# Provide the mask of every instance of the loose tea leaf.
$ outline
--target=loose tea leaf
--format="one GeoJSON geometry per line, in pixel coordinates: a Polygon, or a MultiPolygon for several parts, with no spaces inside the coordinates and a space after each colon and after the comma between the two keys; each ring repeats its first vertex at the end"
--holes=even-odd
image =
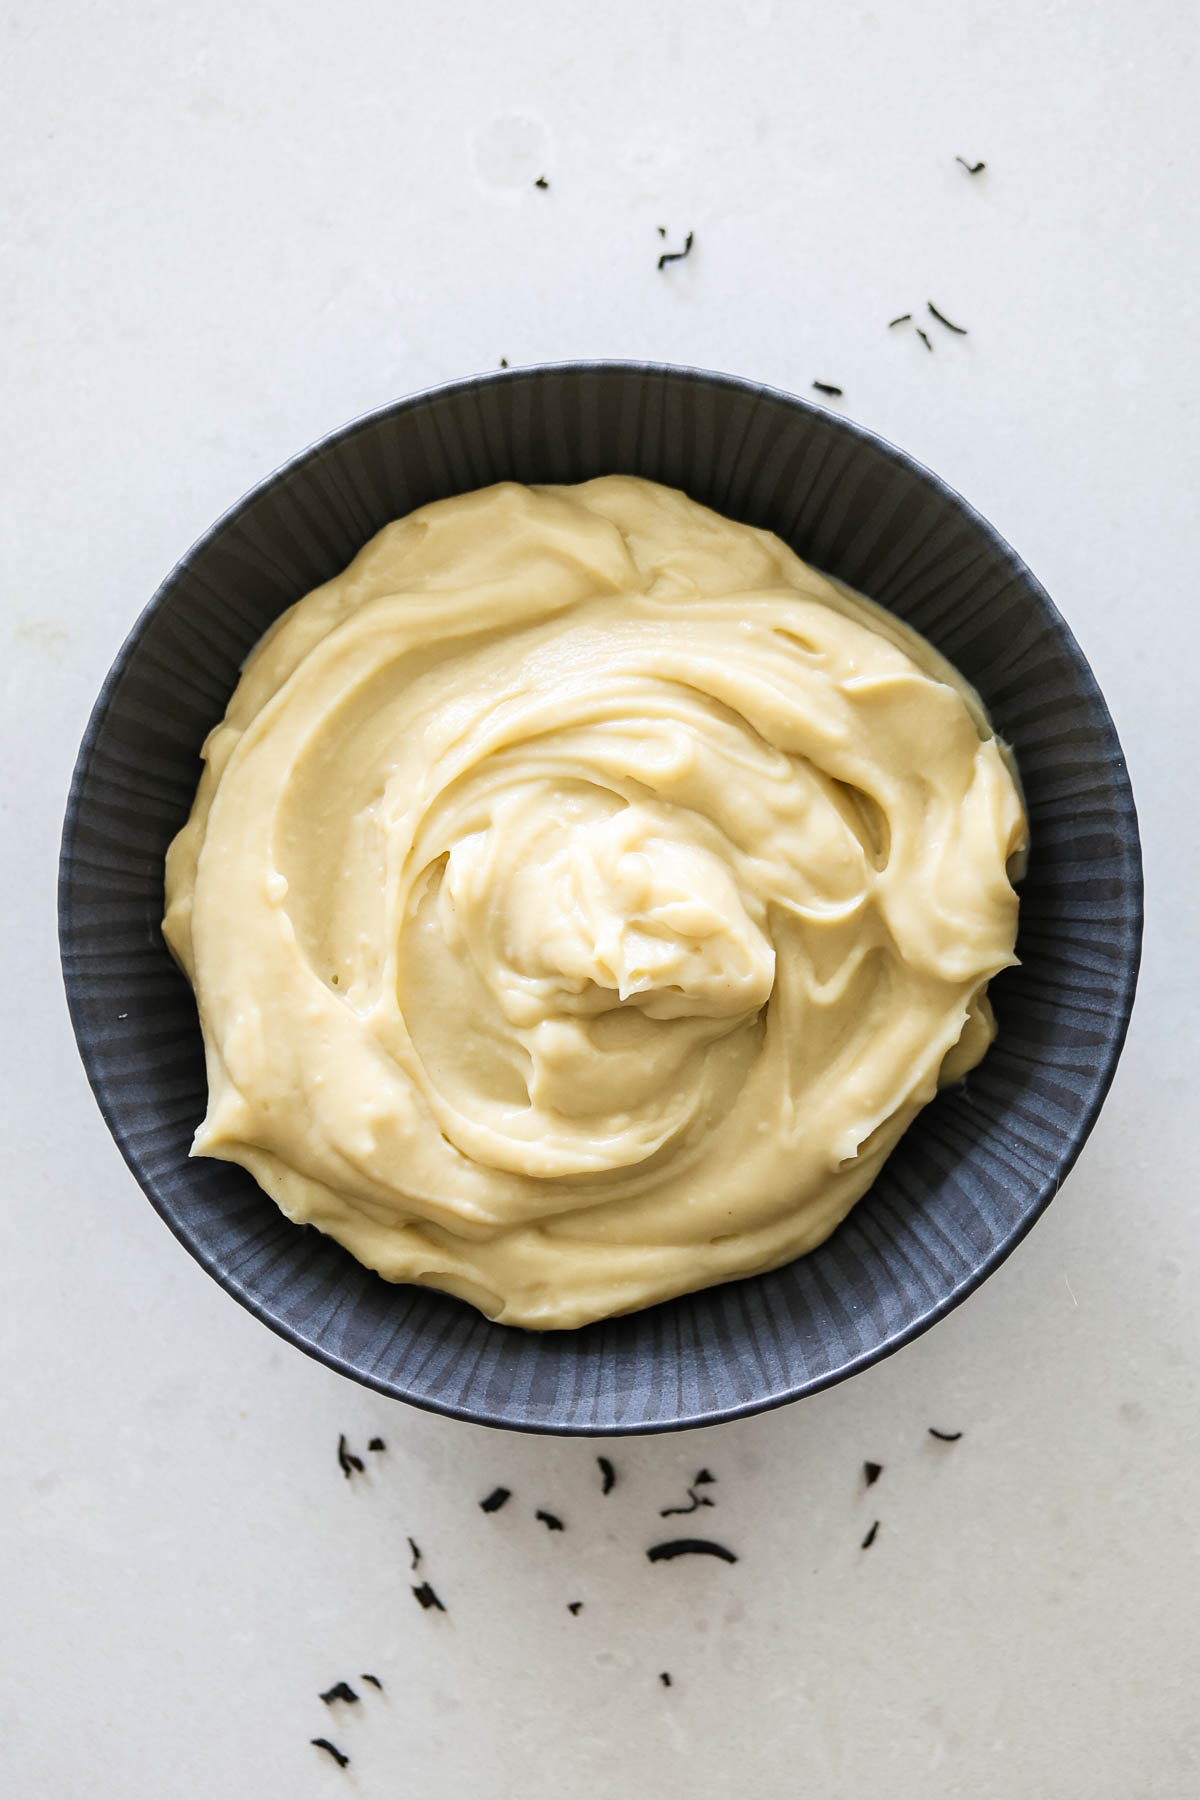
{"type": "Polygon", "coordinates": [[[927,301],[927,307],[930,314],[951,331],[959,335],[968,335],[967,329],[959,326],[950,321],[936,307],[932,301],[927,301]]]}
{"type": "Polygon", "coordinates": [[[864,1550],[868,1549],[875,1541],[880,1525],[880,1520],[875,1520],[861,1543],[861,1548],[864,1550]]]}
{"type": "Polygon", "coordinates": [[[694,239],[694,233],[689,231],[685,238],[683,250],[674,252],[664,252],[658,257],[657,266],[660,272],[666,265],[686,258],[692,250],[694,239]]]}
{"type": "Polygon", "coordinates": [[[430,1584],[426,1581],[419,1586],[414,1586],[411,1591],[424,1610],[436,1609],[444,1613],[448,1611],[430,1584]]]}
{"type": "Polygon", "coordinates": [[[349,1765],[350,1758],[324,1737],[318,1737],[310,1740],[311,1744],[326,1751],[337,1763],[340,1767],[344,1768],[349,1765]]]}
{"type": "Polygon", "coordinates": [[[956,162],[960,163],[969,175],[975,175],[986,169],[986,162],[981,160],[971,164],[966,161],[961,155],[955,157],[956,162]]]}
{"type": "Polygon", "coordinates": [[[336,1701],[341,1701],[357,1704],[359,1700],[357,1693],[344,1681],[339,1681],[330,1689],[320,1694],[320,1699],[327,1705],[331,1705],[336,1701]]]}
{"type": "Polygon", "coordinates": [[[616,1483],[617,1478],[613,1463],[606,1457],[599,1455],[596,1459],[602,1475],[602,1494],[606,1495],[611,1492],[616,1483]]]}
{"type": "Polygon", "coordinates": [[[486,1513],[493,1513],[502,1508],[511,1496],[511,1490],[499,1485],[479,1503],[481,1509],[486,1513]]]}
{"type": "Polygon", "coordinates": [[[564,1531],[563,1521],[556,1515],[547,1511],[539,1509],[534,1516],[546,1525],[550,1531],[564,1531]]]}
{"type": "Polygon", "coordinates": [[[867,1487],[873,1486],[883,1472],[883,1466],[873,1461],[867,1461],[862,1464],[867,1487]]]}
{"type": "Polygon", "coordinates": [[[695,1538],[685,1538],[666,1541],[650,1547],[646,1553],[651,1562],[668,1561],[684,1555],[705,1555],[715,1557],[731,1564],[738,1561],[738,1556],[726,1547],[714,1541],[695,1538]]]}
{"type": "Polygon", "coordinates": [[[928,1434],[940,1441],[949,1443],[959,1441],[963,1435],[962,1431],[946,1432],[931,1427],[928,1434]]]}
{"type": "Polygon", "coordinates": [[[337,1455],[339,1465],[346,1479],[350,1478],[352,1471],[363,1472],[364,1466],[361,1458],[349,1451],[344,1434],[339,1434],[337,1455]]]}
{"type": "Polygon", "coordinates": [[[661,1509],[660,1517],[678,1516],[685,1516],[697,1510],[702,1506],[712,1507],[715,1503],[711,1498],[697,1494],[694,1487],[688,1487],[688,1492],[690,1504],[683,1506],[675,1506],[661,1509]]]}

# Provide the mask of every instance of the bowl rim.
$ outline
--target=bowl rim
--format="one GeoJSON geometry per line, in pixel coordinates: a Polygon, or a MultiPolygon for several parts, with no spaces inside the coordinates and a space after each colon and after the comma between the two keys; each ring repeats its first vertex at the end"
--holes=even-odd
{"type": "Polygon", "coordinates": [[[271,469],[216,518],[169,569],[131,625],[101,685],[87,722],[71,775],[60,842],[57,881],[57,920],[61,972],[76,1047],[104,1122],[139,1187],[171,1232],[212,1279],[273,1332],[327,1367],[390,1398],[432,1413],[485,1427],[545,1436],[600,1438],[650,1435],[703,1428],[763,1413],[840,1384],[913,1342],[969,1297],[1010,1256],[1042,1216],[1075,1164],[1110,1090],[1130,1024],[1140,967],[1144,921],[1144,873],[1137,811],[1127,761],[1104,695],[1070,627],[1044,587],[1006,539],[950,484],[916,458],[865,426],[778,386],[702,366],[623,358],[576,358],[484,371],[411,391],[354,416],[271,469]],[[1125,800],[1121,847],[1129,862],[1127,953],[1120,970],[1119,998],[1110,1015],[1110,1035],[1086,1108],[1079,1114],[1056,1162],[1056,1169],[1001,1242],[958,1283],[913,1319],[837,1368],[727,1406],[662,1421],[618,1423],[514,1419],[481,1406],[405,1391],[399,1383],[375,1376],[277,1316],[185,1230],[139,1163],[123,1121],[107,1090],[70,955],[77,936],[74,913],[75,842],[90,762],[117,691],[149,625],[189,567],[274,486],[377,422],[425,407],[436,400],[545,377],[611,373],[716,387],[820,417],[894,466],[928,484],[999,555],[1038,604],[1073,660],[1082,696],[1098,711],[1112,741],[1106,761],[1125,800]]]}

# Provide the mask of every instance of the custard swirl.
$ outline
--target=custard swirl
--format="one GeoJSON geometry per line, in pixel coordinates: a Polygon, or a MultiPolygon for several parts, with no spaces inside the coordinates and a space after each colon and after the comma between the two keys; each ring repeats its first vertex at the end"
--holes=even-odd
{"type": "Polygon", "coordinates": [[[377,533],[344,573],[292,606],[252,652],[223,721],[210,736],[193,814],[168,853],[164,932],[195,987],[207,1053],[209,1104],[193,1152],[242,1162],[290,1218],[314,1223],[387,1278],[446,1288],[506,1324],[568,1328],[785,1261],[817,1245],[845,1215],[939,1080],[976,1062],[992,1036],[985,983],[1013,959],[1018,904],[1008,874],[1025,838],[1015,779],[974,695],[931,648],[893,618],[809,569],[778,540],[644,480],[610,476],[572,488],[495,487],[425,507],[377,533]]]}

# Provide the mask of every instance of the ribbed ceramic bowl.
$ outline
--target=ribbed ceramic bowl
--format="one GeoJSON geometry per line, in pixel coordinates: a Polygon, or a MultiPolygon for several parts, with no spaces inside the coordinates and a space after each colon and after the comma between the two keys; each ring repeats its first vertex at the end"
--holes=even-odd
{"type": "Polygon", "coordinates": [[[726,376],[662,366],[591,362],[496,374],[455,383],[383,408],[327,437],[263,482],[190,549],[142,613],[103,686],[80,750],[66,813],[60,876],[60,935],[67,994],[81,1054],[104,1117],[143,1190],[186,1247],[235,1298],[290,1341],[365,1384],[428,1408],[491,1424],[562,1433],[624,1433],[690,1426],[748,1413],[809,1393],[870,1364],[919,1333],[969,1294],[1031,1227],[1074,1162],[1109,1086],[1130,1014],[1140,946],[1141,880],[1136,818],[1121,747],[1089,666],[1050,600],[1012,550],[954,492],[891,446],[794,397],[726,376]],[[378,527],[428,501],[497,481],[572,482],[619,470],[677,486],[725,514],[775,530],[805,558],[891,608],[932,640],[976,686],[1020,761],[1033,833],[1018,944],[1021,966],[993,984],[999,1039],[966,1088],[945,1092],[919,1116],[866,1198],[818,1251],[768,1276],[735,1282],[572,1334],[530,1334],[490,1324],[464,1303],[421,1288],[389,1285],[316,1230],[290,1224],[239,1167],[187,1155],[205,1100],[204,1061],[193,998],[160,937],[164,851],[192,803],[202,739],[222,714],[248,649],[285,606],[342,568],[378,527]]]}

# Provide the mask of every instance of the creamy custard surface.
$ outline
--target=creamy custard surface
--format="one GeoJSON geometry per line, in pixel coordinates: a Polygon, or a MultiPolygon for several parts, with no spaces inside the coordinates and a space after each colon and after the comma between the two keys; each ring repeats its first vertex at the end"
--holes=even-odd
{"type": "Polygon", "coordinates": [[[447,1289],[505,1324],[566,1329],[784,1262],[819,1245],[856,1202],[920,1107],[982,1057],[994,1031],[985,986],[1013,958],[1025,814],[1009,760],[972,691],[923,638],[801,562],[781,541],[645,480],[613,475],[570,488],[497,486],[427,506],[379,531],[344,572],[291,607],[256,646],[205,753],[195,807],[167,856],[165,935],[195,989],[207,1055],[208,1107],[192,1152],[242,1163],[291,1219],[315,1224],[388,1279],[447,1289]]]}

